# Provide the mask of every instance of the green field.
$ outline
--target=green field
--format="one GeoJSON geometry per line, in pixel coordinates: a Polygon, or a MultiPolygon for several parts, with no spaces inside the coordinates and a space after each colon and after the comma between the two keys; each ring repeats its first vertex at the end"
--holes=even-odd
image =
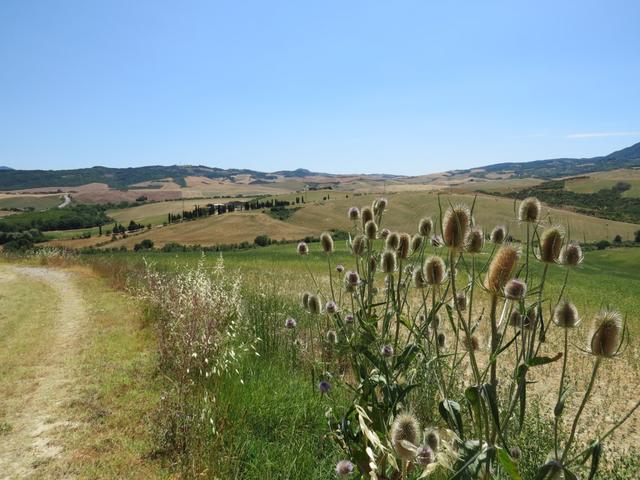
{"type": "Polygon", "coordinates": [[[600,172],[588,175],[588,178],[579,178],[566,180],[565,189],[571,191],[578,193],[593,193],[603,189],[610,189],[618,183],[623,182],[628,183],[632,188],[622,193],[622,197],[640,197],[640,170],[616,170],[608,172],[600,172]]]}
{"type": "Polygon", "coordinates": [[[14,195],[12,196],[5,196],[0,199],[0,209],[10,209],[14,208],[19,209],[25,209],[44,210],[56,207],[62,203],[62,197],[58,195],[26,196],[28,195],[14,195]]]}

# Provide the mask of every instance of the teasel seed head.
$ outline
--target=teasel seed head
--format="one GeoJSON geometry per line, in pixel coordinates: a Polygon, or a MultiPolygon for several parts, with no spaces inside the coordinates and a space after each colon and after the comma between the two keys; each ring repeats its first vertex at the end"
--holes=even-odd
{"type": "Polygon", "coordinates": [[[467,307],[467,298],[465,293],[463,292],[458,292],[454,298],[454,306],[461,311],[465,311],[467,307]]]}
{"type": "Polygon", "coordinates": [[[383,273],[389,274],[395,272],[396,268],[397,268],[396,255],[392,250],[387,250],[382,253],[381,258],[381,268],[383,273]]]}
{"type": "Polygon", "coordinates": [[[561,227],[557,226],[546,228],[541,237],[540,244],[540,260],[545,263],[555,263],[559,258],[560,252],[562,248],[564,239],[564,233],[561,227]]]}
{"type": "Polygon", "coordinates": [[[325,310],[328,314],[334,314],[338,312],[338,308],[337,304],[333,301],[329,301],[326,303],[325,310]]]}
{"type": "Polygon", "coordinates": [[[435,452],[437,452],[439,448],[440,441],[439,436],[436,430],[431,429],[427,432],[425,437],[427,445],[435,452]]]}
{"type": "Polygon", "coordinates": [[[335,268],[336,272],[341,273],[344,271],[344,266],[341,264],[337,264],[335,268]]]}
{"type": "Polygon", "coordinates": [[[378,262],[376,257],[372,256],[369,259],[369,270],[372,275],[374,274],[377,269],[377,266],[378,262]]]}
{"type": "Polygon", "coordinates": [[[287,318],[285,321],[285,328],[290,329],[294,329],[297,325],[297,323],[295,319],[291,318],[287,318]]]}
{"type": "Polygon", "coordinates": [[[417,463],[422,466],[425,467],[433,463],[435,459],[434,453],[431,447],[426,445],[419,448],[416,458],[417,463]]]}
{"type": "Polygon", "coordinates": [[[389,357],[393,356],[394,352],[393,346],[388,344],[387,345],[383,345],[380,350],[381,355],[384,357],[389,357]]]}
{"type": "Polygon", "coordinates": [[[622,318],[619,312],[608,309],[604,309],[596,315],[595,324],[595,329],[591,337],[591,353],[596,356],[609,358],[615,356],[619,351],[621,346],[623,333],[622,318]]]}
{"type": "Polygon", "coordinates": [[[483,249],[485,240],[483,230],[474,226],[470,231],[467,237],[466,242],[465,248],[468,253],[473,254],[481,253],[483,249]]]}
{"type": "Polygon", "coordinates": [[[326,333],[326,341],[330,344],[336,344],[337,342],[337,334],[335,330],[328,330],[326,333]]]}
{"type": "Polygon", "coordinates": [[[426,261],[424,265],[424,272],[426,279],[427,283],[431,285],[439,285],[443,283],[446,277],[446,267],[444,261],[440,257],[436,256],[430,256],[426,261]]]}
{"type": "Polygon", "coordinates": [[[357,256],[361,256],[364,254],[366,247],[366,236],[359,234],[354,237],[352,241],[352,252],[357,256]]]}
{"type": "Polygon", "coordinates": [[[574,304],[566,300],[562,300],[556,307],[554,311],[554,321],[557,326],[564,328],[573,328],[579,325],[580,319],[577,309],[574,304]]]}
{"type": "Polygon", "coordinates": [[[478,338],[474,335],[470,336],[472,337],[465,337],[464,345],[466,350],[469,351],[477,351],[479,348],[479,342],[478,338]]]}
{"type": "Polygon", "coordinates": [[[491,235],[491,242],[495,244],[501,244],[505,241],[506,235],[506,230],[504,226],[497,226],[492,230],[491,235]]]}
{"type": "Polygon", "coordinates": [[[318,385],[318,389],[320,390],[321,394],[325,394],[329,392],[331,388],[331,385],[329,381],[323,380],[321,381],[320,381],[318,385]]]}
{"type": "Polygon", "coordinates": [[[407,259],[410,253],[411,239],[410,235],[406,233],[399,234],[398,255],[399,259],[407,259]]]}
{"type": "Polygon", "coordinates": [[[380,231],[379,236],[380,238],[386,240],[390,233],[391,233],[389,229],[388,228],[384,228],[380,231]]]}
{"type": "Polygon", "coordinates": [[[323,251],[328,254],[333,252],[334,246],[333,240],[330,233],[328,232],[323,232],[320,236],[320,241],[323,251]]]}
{"type": "Polygon", "coordinates": [[[517,310],[513,310],[510,315],[509,318],[509,325],[516,328],[520,328],[522,323],[522,316],[517,310]]]}
{"type": "Polygon", "coordinates": [[[354,206],[355,207],[350,207],[348,211],[348,216],[349,220],[355,221],[359,219],[360,217],[360,212],[358,208],[354,206]]]}
{"type": "Polygon", "coordinates": [[[517,462],[521,459],[521,451],[519,447],[515,446],[510,449],[510,455],[513,460],[517,462]]]}
{"type": "Polygon", "coordinates": [[[399,245],[400,239],[399,235],[395,232],[391,232],[386,238],[386,248],[392,250],[397,250],[399,245]]]}
{"type": "Polygon", "coordinates": [[[345,284],[356,286],[360,283],[360,279],[359,274],[355,271],[348,271],[345,275],[345,284]]]}
{"type": "Polygon", "coordinates": [[[538,309],[537,305],[533,305],[528,308],[525,316],[522,317],[522,322],[521,324],[522,328],[529,330],[534,328],[537,320],[538,313],[538,309]]]}
{"type": "Polygon", "coordinates": [[[399,413],[396,417],[391,427],[390,435],[395,451],[403,460],[408,461],[413,459],[415,455],[415,451],[403,443],[408,442],[411,446],[416,446],[418,442],[420,433],[420,426],[418,421],[414,415],[407,413],[399,413]]]}
{"type": "Polygon", "coordinates": [[[300,255],[307,255],[309,252],[309,248],[307,243],[305,242],[299,242],[297,246],[297,253],[300,255]]]}
{"type": "Polygon", "coordinates": [[[309,296],[308,301],[308,308],[311,314],[316,314],[316,315],[321,313],[321,304],[320,300],[317,295],[313,294],[309,296]]]}
{"type": "Polygon", "coordinates": [[[372,208],[375,215],[380,215],[383,213],[387,206],[388,202],[386,198],[379,198],[373,202],[372,208]]]}
{"type": "Polygon", "coordinates": [[[419,222],[418,229],[418,233],[422,236],[426,238],[430,237],[431,233],[433,229],[433,223],[431,219],[432,218],[424,217],[426,218],[422,218],[419,222]]]}
{"type": "Polygon", "coordinates": [[[346,477],[351,475],[354,471],[354,465],[348,460],[340,460],[337,464],[335,469],[337,477],[346,477]]]}
{"type": "Polygon", "coordinates": [[[444,241],[442,237],[441,236],[436,234],[431,237],[431,245],[436,248],[442,247],[444,245],[444,241]]]}
{"type": "Polygon", "coordinates": [[[540,216],[541,210],[541,205],[538,199],[533,197],[526,198],[520,203],[518,215],[518,219],[523,222],[528,222],[533,223],[537,222],[540,216]]]}
{"type": "Polygon", "coordinates": [[[445,344],[446,338],[444,333],[438,333],[437,337],[438,347],[440,348],[444,348],[445,346],[445,344]]]}
{"type": "Polygon", "coordinates": [[[423,243],[424,239],[421,235],[417,234],[411,238],[411,252],[415,252],[419,251],[423,243]]]}
{"type": "Polygon", "coordinates": [[[416,267],[413,271],[412,276],[413,284],[415,288],[417,288],[421,289],[426,287],[427,285],[425,277],[424,279],[424,274],[421,268],[420,267],[416,267]]]}
{"type": "Polygon", "coordinates": [[[352,325],[354,322],[354,316],[351,314],[347,314],[345,317],[345,323],[348,325],[352,325]]]}
{"type": "Polygon", "coordinates": [[[500,293],[511,276],[515,268],[521,252],[514,246],[509,244],[504,244],[491,261],[485,280],[485,287],[491,292],[495,294],[500,293]]]}
{"type": "Polygon", "coordinates": [[[504,295],[507,299],[515,301],[519,301],[523,299],[526,295],[527,287],[526,283],[518,279],[510,279],[506,284],[504,288],[504,295]]]}
{"type": "Polygon", "coordinates": [[[373,240],[375,240],[377,236],[378,228],[377,224],[372,219],[365,224],[364,230],[366,235],[368,239],[373,240]]]}
{"type": "Polygon", "coordinates": [[[302,305],[305,310],[308,310],[309,308],[309,299],[311,295],[311,293],[307,291],[303,293],[301,298],[302,302],[302,305]]]}
{"type": "Polygon", "coordinates": [[[565,246],[560,250],[559,260],[561,264],[566,266],[573,267],[577,266],[582,263],[584,256],[581,247],[578,243],[571,242],[565,246]]]}
{"type": "Polygon", "coordinates": [[[363,207],[360,212],[363,226],[364,227],[368,221],[374,220],[373,212],[372,211],[370,207],[363,207]]]}
{"type": "Polygon", "coordinates": [[[464,205],[459,205],[454,207],[450,207],[445,214],[443,222],[443,237],[445,245],[449,248],[459,250],[463,248],[467,237],[471,222],[471,215],[469,209],[464,205]]]}

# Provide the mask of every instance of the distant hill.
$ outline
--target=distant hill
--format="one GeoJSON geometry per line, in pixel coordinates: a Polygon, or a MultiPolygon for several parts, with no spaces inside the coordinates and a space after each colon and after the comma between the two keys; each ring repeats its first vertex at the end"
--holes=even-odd
{"type": "Polygon", "coordinates": [[[0,171],[6,171],[13,170],[12,168],[5,166],[0,166],[0,171]]]}
{"type": "Polygon", "coordinates": [[[514,177],[530,177],[548,179],[579,175],[599,171],[605,171],[626,168],[640,167],[640,142],[605,156],[578,159],[574,158],[562,158],[524,162],[511,162],[495,164],[474,169],[452,171],[451,174],[466,174],[471,173],[475,176],[482,177],[488,174],[509,174],[514,177]]]}

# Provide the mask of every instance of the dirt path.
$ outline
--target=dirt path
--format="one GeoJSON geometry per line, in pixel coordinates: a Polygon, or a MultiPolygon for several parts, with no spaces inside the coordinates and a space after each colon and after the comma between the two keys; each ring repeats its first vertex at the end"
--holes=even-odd
{"type": "MultiPolygon", "coordinates": [[[[76,397],[76,384],[73,370],[69,365],[69,360],[79,353],[81,328],[86,320],[86,307],[81,294],[74,284],[71,273],[53,268],[2,265],[0,272],[0,282],[20,281],[20,276],[44,285],[53,290],[58,298],[55,309],[51,312],[55,326],[47,332],[47,354],[28,367],[29,371],[22,377],[21,382],[29,382],[25,389],[28,393],[16,401],[3,420],[11,428],[0,437],[0,478],[24,478],[36,473],[37,467],[62,454],[62,449],[56,442],[55,438],[76,425],[64,416],[64,406],[76,397]]],[[[16,385],[19,390],[25,385],[16,385]]]]}

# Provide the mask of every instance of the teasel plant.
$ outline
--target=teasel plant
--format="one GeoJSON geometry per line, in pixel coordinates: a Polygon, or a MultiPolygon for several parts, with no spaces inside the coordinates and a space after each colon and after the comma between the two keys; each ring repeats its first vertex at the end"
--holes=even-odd
{"type": "MultiPolygon", "coordinates": [[[[519,440],[531,401],[532,371],[556,362],[561,364],[553,421],[553,450],[545,462],[537,466],[536,478],[574,478],[586,468],[591,479],[599,469],[602,444],[638,409],[637,405],[610,429],[587,446],[581,445],[576,434],[603,362],[615,361],[628,339],[628,331],[619,312],[606,308],[594,318],[594,329],[578,354],[593,357],[593,370],[577,409],[566,408],[570,399],[567,377],[572,347],[569,337],[585,323],[568,297],[570,272],[584,262],[580,245],[568,240],[564,229],[543,219],[541,203],[529,197],[517,205],[515,223],[524,234],[519,242],[503,224],[485,230],[475,223],[476,200],[470,206],[450,203],[439,197],[437,216],[417,219],[417,232],[398,232],[384,224],[393,208],[386,199],[376,199],[371,206],[351,207],[346,214],[352,225],[346,245],[354,263],[339,270],[343,278],[335,280],[331,260],[335,246],[329,232],[321,234],[321,255],[327,255],[329,287],[325,288],[313,277],[311,284],[314,290],[303,297],[303,307],[316,319],[319,343],[310,347],[320,369],[312,381],[329,406],[327,412],[332,436],[346,455],[335,467],[338,477],[381,479],[450,478],[454,479],[521,478],[519,463],[522,452],[519,440]],[[332,404],[333,388],[338,382],[352,398],[345,411],[332,404]],[[563,351],[548,353],[547,336],[553,327],[562,339],[563,351]],[[551,291],[547,280],[550,269],[565,269],[559,291],[551,291]],[[573,417],[561,422],[571,409],[573,417]],[[325,305],[319,299],[330,299],[325,305]]],[[[302,257],[309,257],[309,247],[297,248],[302,257]]]]}

